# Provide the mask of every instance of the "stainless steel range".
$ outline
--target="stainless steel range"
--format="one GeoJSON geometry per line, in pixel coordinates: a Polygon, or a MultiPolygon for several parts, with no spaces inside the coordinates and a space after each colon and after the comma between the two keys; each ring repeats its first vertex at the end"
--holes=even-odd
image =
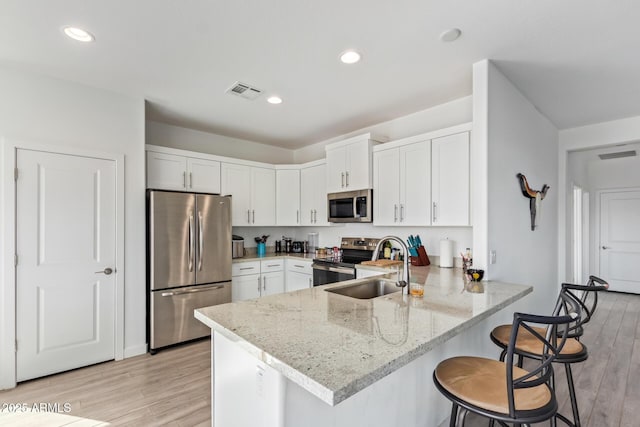
{"type": "Polygon", "coordinates": [[[353,237],[345,237],[341,239],[340,248],[342,252],[342,257],[337,257],[315,258],[313,264],[313,284],[316,286],[348,280],[356,279],[356,265],[364,261],[371,260],[375,248],[380,239],[353,237]]]}

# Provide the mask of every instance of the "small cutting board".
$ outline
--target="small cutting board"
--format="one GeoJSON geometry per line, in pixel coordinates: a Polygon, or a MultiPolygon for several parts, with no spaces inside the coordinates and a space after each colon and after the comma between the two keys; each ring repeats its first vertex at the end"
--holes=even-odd
{"type": "Polygon", "coordinates": [[[381,267],[387,267],[399,265],[403,265],[403,261],[398,260],[394,260],[380,259],[382,260],[370,261],[364,261],[360,264],[365,265],[369,265],[381,267]]]}

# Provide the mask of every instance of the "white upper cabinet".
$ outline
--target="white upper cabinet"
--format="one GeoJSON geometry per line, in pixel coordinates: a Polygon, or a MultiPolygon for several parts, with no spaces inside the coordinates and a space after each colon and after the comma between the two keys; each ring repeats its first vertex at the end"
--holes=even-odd
{"type": "Polygon", "coordinates": [[[209,193],[220,193],[220,161],[196,158],[160,152],[147,151],[147,188],[183,191],[191,191],[209,193]]]}
{"type": "Polygon", "coordinates": [[[365,134],[340,142],[331,144],[326,146],[326,172],[327,176],[326,180],[328,193],[359,190],[372,188],[372,148],[375,142],[370,139],[370,134],[365,134]]]}
{"type": "Polygon", "coordinates": [[[374,155],[374,225],[403,225],[422,226],[430,224],[429,208],[430,204],[430,164],[429,141],[427,140],[385,149],[375,150],[374,155]]]}
{"type": "Polygon", "coordinates": [[[469,151],[469,145],[470,135],[468,131],[433,139],[432,144],[432,225],[465,226],[470,225],[470,179],[469,170],[470,166],[469,151]]]}
{"type": "Polygon", "coordinates": [[[222,163],[221,170],[221,185],[222,195],[232,195],[232,222],[233,226],[275,225],[275,170],[271,169],[228,163],[222,163]]]}
{"type": "Polygon", "coordinates": [[[327,211],[326,167],[325,163],[307,167],[302,167],[300,171],[300,225],[311,225],[317,226],[324,225],[329,225],[327,211]]]}
{"type": "Polygon", "coordinates": [[[276,224],[284,226],[293,226],[301,224],[301,219],[300,200],[301,194],[300,189],[301,185],[300,178],[300,169],[280,169],[276,170],[276,224]]]}

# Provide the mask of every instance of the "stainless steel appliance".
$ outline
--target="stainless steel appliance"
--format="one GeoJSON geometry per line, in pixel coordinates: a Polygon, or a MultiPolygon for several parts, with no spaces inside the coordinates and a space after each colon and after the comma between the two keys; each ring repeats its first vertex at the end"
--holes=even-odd
{"type": "Polygon", "coordinates": [[[350,192],[330,193],[327,195],[328,205],[328,218],[329,222],[339,223],[358,222],[372,222],[372,190],[363,190],[350,192]]]}
{"type": "Polygon", "coordinates": [[[216,195],[148,190],[147,195],[147,235],[148,329],[149,351],[153,354],[158,348],[209,335],[211,330],[194,318],[193,309],[231,302],[231,269],[232,247],[231,220],[231,198],[216,195]]]}
{"type": "Polygon", "coordinates": [[[304,247],[304,243],[301,241],[293,241],[291,247],[291,252],[294,253],[303,253],[304,247]]]}
{"type": "Polygon", "coordinates": [[[347,237],[341,239],[341,244],[340,248],[342,252],[342,257],[327,256],[326,258],[315,258],[312,265],[313,271],[313,285],[316,286],[348,280],[355,279],[356,275],[356,265],[364,261],[371,260],[376,246],[380,239],[347,237]]]}
{"type": "Polygon", "coordinates": [[[245,253],[244,244],[244,238],[241,236],[233,235],[232,238],[232,258],[240,258],[244,257],[245,253]]]}

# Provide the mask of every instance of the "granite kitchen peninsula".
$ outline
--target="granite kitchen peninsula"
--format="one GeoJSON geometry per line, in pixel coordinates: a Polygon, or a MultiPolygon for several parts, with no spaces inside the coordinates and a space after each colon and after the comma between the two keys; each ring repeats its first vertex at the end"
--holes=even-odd
{"type": "MultiPolygon", "coordinates": [[[[466,352],[465,342],[479,338],[471,336],[473,326],[531,292],[533,287],[492,281],[465,286],[460,269],[442,269],[432,266],[411,269],[412,281],[425,281],[425,293],[423,299],[397,292],[371,299],[362,300],[325,291],[330,288],[370,280],[360,279],[196,310],[195,317],[212,329],[212,420],[215,427],[240,426],[406,426],[436,426],[447,417],[451,407],[433,387],[432,372],[437,363],[447,357],[466,352]]],[[[395,280],[395,272],[388,275],[395,280]]]]}

